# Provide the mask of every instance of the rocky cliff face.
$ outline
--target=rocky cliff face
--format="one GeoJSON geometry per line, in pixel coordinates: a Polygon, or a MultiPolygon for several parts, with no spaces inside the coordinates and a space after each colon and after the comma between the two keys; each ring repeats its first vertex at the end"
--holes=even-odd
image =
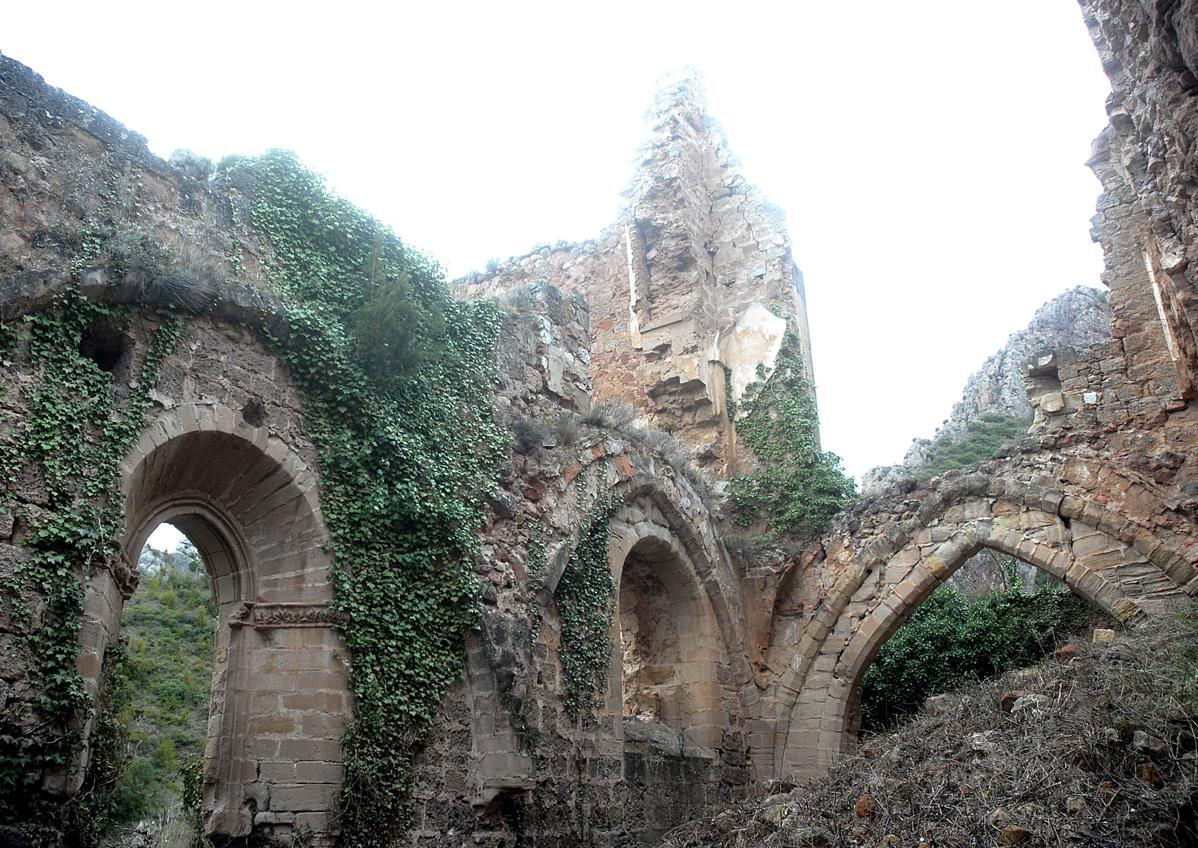
{"type": "Polygon", "coordinates": [[[952,414],[936,435],[959,435],[968,423],[988,414],[997,414],[1009,417],[1030,417],[1032,413],[1024,383],[1027,360],[1038,353],[1063,348],[1086,348],[1110,338],[1112,317],[1106,294],[1098,289],[1078,286],[1048,302],[1039,308],[1026,328],[1011,335],[1003,348],[987,359],[966,383],[961,400],[953,406],[952,414]]]}
{"type": "Polygon", "coordinates": [[[862,483],[863,495],[879,495],[913,473],[925,463],[929,447],[935,439],[961,436],[969,424],[988,415],[1031,419],[1032,413],[1024,383],[1027,361],[1037,353],[1068,348],[1087,348],[1111,338],[1112,315],[1105,292],[1079,285],[1040,307],[1027,327],[1011,335],[1004,346],[987,360],[967,381],[961,399],[932,439],[916,439],[900,464],[872,469],[864,475],[862,483]]]}

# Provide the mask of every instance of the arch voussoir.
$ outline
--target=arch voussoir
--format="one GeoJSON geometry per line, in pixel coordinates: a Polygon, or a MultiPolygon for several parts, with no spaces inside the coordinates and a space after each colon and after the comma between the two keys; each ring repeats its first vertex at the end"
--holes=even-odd
{"type": "MultiPolygon", "coordinates": [[[[1020,559],[1064,582],[1070,588],[1124,623],[1132,623],[1198,591],[1192,552],[1170,543],[1179,535],[1123,508],[1120,501],[1099,502],[1066,485],[1054,486],[1046,476],[1033,480],[970,473],[904,503],[905,516],[881,522],[867,530],[837,531],[822,546],[834,560],[824,566],[835,573],[836,561],[845,563],[807,622],[782,673],[767,694],[774,731],[774,775],[811,772],[827,765],[852,741],[848,731],[857,686],[873,656],[913,610],[979,548],[990,548],[1020,559]]],[[[1154,496],[1136,480],[1125,487],[1143,501],[1154,496]]]]}

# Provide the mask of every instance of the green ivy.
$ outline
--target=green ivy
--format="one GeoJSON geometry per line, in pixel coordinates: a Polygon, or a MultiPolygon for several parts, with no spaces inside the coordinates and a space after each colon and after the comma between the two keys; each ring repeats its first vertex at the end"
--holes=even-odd
{"type": "Polygon", "coordinates": [[[17,341],[18,335],[16,327],[13,324],[0,322],[0,357],[5,357],[9,355],[15,346],[17,341]]]}
{"type": "MultiPolygon", "coordinates": [[[[63,809],[51,814],[39,789],[41,773],[69,768],[83,745],[81,729],[86,719],[96,716],[96,706],[75,669],[85,577],[117,554],[117,540],[123,524],[123,505],[114,494],[119,464],[142,429],[161,362],[177,343],[181,323],[172,315],[163,315],[132,389],[116,384],[110,374],[80,352],[85,335],[96,322],[128,323],[128,310],[88,303],[75,288],[69,288],[45,312],[27,317],[29,360],[37,379],[25,394],[26,415],[0,448],[0,476],[4,485],[3,508],[16,508],[16,485],[28,471],[38,476],[45,491],[39,508],[26,511],[27,530],[23,545],[26,555],[0,589],[14,618],[25,623],[24,647],[29,657],[28,680],[38,694],[36,723],[32,730],[0,726],[0,794],[7,802],[0,810],[0,822],[56,822],[37,831],[41,844],[93,844],[96,833],[76,828],[82,820],[103,816],[97,807],[82,818],[74,813],[90,794],[78,795],[63,809]],[[30,591],[42,599],[40,611],[24,603],[30,591]]],[[[104,746],[103,732],[91,740],[92,748],[104,746]]]]}
{"type": "Polygon", "coordinates": [[[529,592],[527,602],[530,630],[530,641],[535,644],[539,637],[543,614],[543,610],[539,593],[544,588],[547,565],[547,555],[544,528],[538,520],[532,519],[526,526],[527,535],[525,544],[526,556],[526,571],[528,576],[529,592]]]}
{"type": "MultiPolygon", "coordinates": [[[[405,837],[413,758],[448,688],[461,674],[464,634],[475,625],[477,531],[509,439],[491,418],[489,394],[494,382],[494,348],[502,317],[492,302],[455,302],[437,265],[404,245],[385,226],[327,190],[321,179],[284,152],[228,161],[224,168],[242,171],[252,185],[250,222],[272,249],[266,268],[286,305],[289,333],[282,339],[267,338],[287,363],[306,400],[306,427],[319,453],[323,514],[332,537],[334,606],[344,621],[356,715],[344,738],[345,774],[338,810],[343,846],[396,845],[405,837]]],[[[28,415],[0,448],[0,468],[12,507],[12,487],[32,462],[45,482],[49,506],[30,517],[24,544],[31,556],[4,587],[17,614],[23,588],[41,592],[46,608],[29,640],[31,681],[41,695],[38,732],[0,734],[0,822],[37,819],[39,773],[71,764],[81,743],[82,720],[96,711],[74,670],[83,593],[79,577],[111,557],[122,522],[115,469],[142,429],[158,367],[179,337],[179,321],[163,318],[132,391],[116,390],[109,375],[79,352],[84,333],[96,320],[128,320],[128,311],[90,304],[72,289],[48,311],[28,318],[29,357],[40,379],[27,393],[28,415]]],[[[80,261],[100,252],[105,239],[99,233],[80,261]]]]}
{"type": "Polygon", "coordinates": [[[855,482],[843,472],[838,455],[820,449],[816,402],[805,373],[800,337],[789,329],[784,337],[773,372],[741,397],[746,413],[736,424],[737,433],[758,459],[757,471],[731,480],[729,492],[736,522],[744,527],[762,523],[770,535],[790,532],[807,537],[817,535],[837,512],[855,497],[855,482]]]}
{"type": "Polygon", "coordinates": [[[287,304],[289,337],[275,341],[306,399],[306,427],[319,452],[323,513],[333,540],[335,607],[344,617],[344,635],[351,651],[350,678],[356,714],[344,740],[345,774],[340,801],[341,842],[348,847],[400,844],[406,831],[413,758],[447,690],[462,673],[464,634],[476,624],[478,584],[473,568],[486,495],[492,490],[509,441],[492,420],[489,400],[500,314],[492,302],[455,302],[437,265],[409,248],[373,218],[332,193],[289,153],[273,152],[258,159],[228,163],[252,178],[251,222],[274,250],[267,269],[287,304]]]}
{"type": "Polygon", "coordinates": [[[724,377],[724,385],[725,405],[727,417],[730,422],[735,422],[738,409],[734,396],[733,371],[730,367],[725,366],[723,369],[724,377]]]}
{"type": "MultiPolygon", "coordinates": [[[[610,636],[616,588],[608,560],[610,522],[617,504],[604,495],[592,506],[587,522],[556,587],[555,596],[561,628],[559,653],[564,687],[564,705],[568,714],[575,719],[583,718],[596,707],[605,687],[612,648],[610,636]]],[[[582,478],[577,497],[583,499],[586,495],[585,482],[582,478]]]]}

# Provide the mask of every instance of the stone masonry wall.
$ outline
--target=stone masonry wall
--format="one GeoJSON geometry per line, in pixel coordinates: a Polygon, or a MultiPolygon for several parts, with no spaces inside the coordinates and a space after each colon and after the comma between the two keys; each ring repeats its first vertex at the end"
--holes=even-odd
{"type": "Polygon", "coordinates": [[[830,532],[775,574],[772,626],[760,679],[771,679],[754,733],[775,743],[769,759],[778,773],[815,774],[853,747],[860,679],[877,650],[921,601],[983,547],[1008,554],[1049,573],[1129,624],[1168,608],[1190,605],[1198,591],[1198,424],[1191,402],[1197,359],[1194,343],[1196,137],[1198,133],[1198,27],[1198,6],[1191,0],[1140,3],[1133,0],[1082,0],[1082,9],[1112,84],[1111,125],[1096,142],[1092,165],[1104,185],[1093,232],[1105,250],[1114,338],[1083,351],[1049,351],[1032,359],[1025,374],[1036,421],[1030,436],[989,462],[941,476],[911,490],[863,500],[841,515],[830,532]]]}
{"type": "MultiPolygon", "coordinates": [[[[481,628],[469,641],[466,667],[418,761],[413,844],[445,845],[448,835],[470,833],[471,844],[622,845],[661,831],[706,806],[741,798],[750,784],[744,723],[752,678],[744,656],[740,590],[703,494],[663,457],[628,433],[609,433],[578,423],[592,401],[592,351],[586,302],[578,295],[535,284],[507,294],[494,409],[517,436],[482,532],[479,561],[481,628]],[[553,588],[596,496],[605,491],[623,505],[620,545],[651,537],[682,598],[672,614],[698,610],[706,628],[691,644],[686,710],[652,732],[627,736],[617,679],[594,722],[572,720],[563,712],[553,588]],[[558,423],[529,444],[521,423],[558,423]],[[532,551],[546,550],[545,564],[534,574],[532,551]]],[[[344,645],[323,608],[329,597],[327,543],[319,513],[319,482],[298,396],[285,369],[245,326],[286,333],[279,304],[260,272],[270,253],[248,229],[248,187],[212,176],[206,164],[182,156],[174,166],[150,156],[140,138],[79,101],[47,87],[30,71],[6,59],[0,62],[0,209],[11,224],[0,246],[0,313],[7,321],[47,307],[67,285],[78,284],[85,297],[120,304],[155,306],[155,282],[134,270],[116,274],[91,252],[94,244],[159,245],[168,270],[201,280],[200,318],[189,318],[182,343],[163,365],[147,429],[122,470],[130,522],[123,555],[90,581],[79,666],[94,686],[104,646],[115,637],[122,596],[133,583],[127,564],[157,520],[173,520],[195,540],[209,569],[221,616],[210,739],[205,765],[206,823],[213,833],[236,837],[259,825],[284,836],[293,826],[312,827],[320,844],[332,839],[330,813],[340,777],[339,738],[353,710],[346,684],[344,645]]],[[[6,715],[19,723],[34,692],[22,683],[27,659],[4,637],[0,695],[6,715]]],[[[24,359],[19,350],[5,367],[7,423],[23,418],[24,359]]],[[[0,520],[5,568],[20,562],[24,507],[0,520]]],[[[137,318],[127,342],[135,366],[154,320],[137,318]]],[[[628,550],[613,547],[612,570],[618,574],[628,550]]],[[[19,496],[36,508],[35,490],[19,496]]]]}
{"type": "MultiPolygon", "coordinates": [[[[479,540],[480,627],[468,640],[464,671],[417,760],[411,839],[413,845],[626,846],[655,837],[680,820],[745,797],[776,777],[816,773],[852,745],[857,682],[878,647],[931,590],[983,546],[1008,553],[1047,571],[1129,623],[1191,601],[1198,592],[1198,427],[1189,402],[1194,370],[1194,2],[1084,1],[1114,86],[1111,127],[1095,159],[1106,192],[1095,227],[1107,253],[1115,338],[1089,355],[1038,359],[1029,375],[1039,407],[1038,430],[1002,457],[848,509],[819,542],[766,563],[728,555],[713,494],[634,430],[604,430],[579,420],[595,398],[629,399],[651,425],[675,432],[714,477],[751,465],[727,420],[725,374],[735,397],[782,341],[778,310],[805,334],[801,283],[776,212],[744,184],[693,83],[678,83],[650,113],[651,132],[623,219],[592,243],[538,252],[461,286],[463,296],[507,292],[495,407],[515,435],[479,540]],[[576,718],[565,711],[557,586],[601,495],[614,502],[607,564],[616,580],[606,687],[593,714],[576,718]],[[646,679],[656,707],[627,713],[620,603],[651,611],[664,632],[677,633],[668,668],[646,679]],[[654,575],[619,587],[628,562],[654,575]]],[[[136,136],[7,59],[0,62],[0,213],[13,225],[0,236],[0,317],[37,310],[77,277],[86,296],[131,304],[148,295],[143,279],[88,267],[89,244],[129,237],[166,245],[172,262],[204,265],[213,280],[209,308],[167,363],[151,422],[121,471],[129,513],[126,562],[166,504],[196,531],[221,609],[224,645],[205,785],[209,823],[218,833],[241,835],[254,821],[280,830],[309,823],[327,843],[340,730],[351,713],[337,632],[321,612],[329,590],[318,486],[299,404],[285,371],[239,323],[278,329],[278,309],[259,272],[269,253],[247,235],[245,188],[209,180],[201,162],[170,166],[150,156],[136,136]],[[248,496],[217,484],[240,467],[248,496]],[[170,482],[181,479],[202,505],[181,498],[170,482]],[[227,542],[235,537],[254,552],[241,560],[227,542]]],[[[119,557],[93,579],[79,661],[90,676],[131,575],[119,557]]],[[[5,722],[21,722],[30,693],[11,618],[0,617],[0,697],[5,722]]],[[[19,563],[24,518],[0,515],[0,569],[19,563]]],[[[4,365],[8,425],[22,416],[23,359],[4,365]]],[[[129,340],[136,359],[152,319],[139,317],[129,340]]],[[[21,512],[39,505],[35,484],[20,491],[21,512]]]]}
{"type": "Polygon", "coordinates": [[[1082,0],[1083,13],[1113,87],[1107,106],[1111,125],[1097,140],[1091,164],[1104,185],[1094,228],[1107,256],[1106,280],[1117,315],[1114,336],[1121,341],[1129,362],[1128,377],[1144,388],[1144,396],[1164,403],[1192,397],[1195,386],[1194,362],[1198,361],[1198,189],[1195,184],[1198,126],[1198,4],[1192,0],[1165,0],[1155,3],[1132,3],[1121,0],[1082,0]]]}
{"type": "MultiPolygon", "coordinates": [[[[544,423],[542,441],[515,445],[485,523],[478,571],[482,585],[482,628],[470,641],[466,676],[449,697],[418,766],[413,845],[441,846],[449,833],[468,835],[473,845],[638,845],[684,820],[744,796],[752,780],[747,768],[744,697],[750,678],[744,658],[718,658],[737,646],[718,636],[718,616],[699,591],[689,596],[685,585],[701,586],[698,562],[722,555],[703,497],[680,474],[626,433],[603,431],[578,421],[588,404],[589,372],[585,367],[587,313],[583,300],[540,283],[507,292],[498,299],[505,311],[497,409],[514,426],[523,420],[544,423]],[[675,630],[691,633],[689,654],[695,678],[663,722],[626,717],[621,692],[620,609],[613,610],[611,685],[594,717],[574,719],[565,712],[559,655],[560,629],[553,591],[596,497],[605,491],[624,505],[613,523],[612,569],[620,575],[626,555],[648,534],[663,572],[671,571],[667,598],[655,597],[657,615],[672,617],[675,630]],[[705,526],[704,537],[678,542],[678,532],[705,526]],[[671,517],[664,505],[686,513],[671,517]],[[569,426],[548,426],[564,417],[569,426]]],[[[737,592],[730,571],[714,580],[737,592]]],[[[744,626],[728,620],[732,633],[744,626]]]]}

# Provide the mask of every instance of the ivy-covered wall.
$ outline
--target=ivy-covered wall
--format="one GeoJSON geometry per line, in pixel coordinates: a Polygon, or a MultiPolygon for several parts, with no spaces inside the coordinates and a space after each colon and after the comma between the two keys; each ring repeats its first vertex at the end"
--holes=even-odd
{"type": "MultiPolygon", "coordinates": [[[[220,736],[201,781],[201,804],[217,832],[352,845],[443,845],[449,832],[483,846],[624,846],[694,813],[738,799],[778,774],[779,710],[792,690],[778,691],[809,625],[838,580],[836,547],[787,554],[787,568],[763,569],[726,547],[715,494],[682,466],[668,439],[588,411],[591,403],[590,316],[583,299],[538,283],[490,302],[457,302],[435,266],[282,152],[212,164],[188,156],[161,163],[120,127],[6,60],[0,63],[0,210],[14,225],[0,246],[0,364],[8,504],[0,514],[0,569],[8,591],[0,619],[0,746],[13,798],[0,827],[22,827],[42,844],[85,844],[105,825],[97,783],[120,738],[105,710],[113,616],[132,577],[127,567],[135,524],[175,479],[206,496],[250,553],[239,560],[213,542],[205,552],[220,613],[215,668],[242,681],[213,726],[244,717],[247,731],[220,736]],[[617,573],[639,534],[658,536],[683,579],[667,587],[693,596],[653,609],[702,609],[704,663],[691,656],[685,678],[659,675],[671,703],[700,705],[646,721],[622,715],[617,573]],[[111,580],[108,609],[92,614],[93,587],[111,580]],[[29,830],[33,821],[54,820],[56,830],[29,830]]],[[[732,484],[731,505],[767,543],[816,532],[852,491],[833,458],[820,450],[803,343],[784,338],[775,367],[739,402],[738,436],[755,454],[754,472],[732,484]]],[[[858,509],[836,526],[856,544],[872,526],[858,509]]],[[[911,521],[920,505],[895,504],[894,521],[911,521]]]]}
{"type": "MultiPolygon", "coordinates": [[[[201,804],[220,833],[247,827],[281,838],[303,833],[342,844],[440,844],[451,829],[497,846],[519,831],[540,844],[626,844],[643,826],[629,808],[620,718],[605,712],[607,648],[591,638],[611,624],[614,599],[595,594],[581,619],[568,614],[574,575],[604,573],[609,509],[655,495],[685,511],[661,522],[685,524],[707,559],[728,567],[701,494],[650,446],[580,423],[590,401],[588,314],[582,299],[537,286],[494,303],[453,301],[438,269],[283,153],[211,164],[186,156],[164,164],[111,120],[3,59],[3,211],[15,224],[1,252],[6,500],[0,527],[6,582],[0,672],[6,790],[13,799],[0,824],[38,844],[90,844],[108,824],[94,781],[106,778],[104,751],[117,755],[121,728],[106,713],[119,597],[131,587],[130,534],[176,475],[226,512],[269,594],[246,594],[215,547],[205,553],[220,611],[214,702],[243,712],[251,730],[235,759],[219,743],[202,776],[201,804]],[[237,500],[238,486],[260,466],[300,494],[277,508],[237,500]],[[285,538],[287,509],[317,505],[321,548],[285,538]],[[289,692],[287,676],[322,674],[319,692],[289,692]],[[236,698],[219,684],[234,666],[247,681],[236,698]],[[531,444],[510,436],[529,420],[541,422],[531,444]],[[222,794],[231,770],[247,770],[236,792],[222,794]],[[255,639],[275,646],[272,653],[245,652],[255,639]],[[330,576],[331,607],[314,578],[330,576]],[[281,568],[289,556],[306,565],[291,575],[281,568]],[[233,463],[237,443],[247,446],[243,468],[233,463]],[[262,527],[281,534],[273,551],[262,527]],[[353,700],[337,691],[340,674],[353,700]]],[[[743,760],[744,740],[735,738],[729,755],[743,760]]]]}

